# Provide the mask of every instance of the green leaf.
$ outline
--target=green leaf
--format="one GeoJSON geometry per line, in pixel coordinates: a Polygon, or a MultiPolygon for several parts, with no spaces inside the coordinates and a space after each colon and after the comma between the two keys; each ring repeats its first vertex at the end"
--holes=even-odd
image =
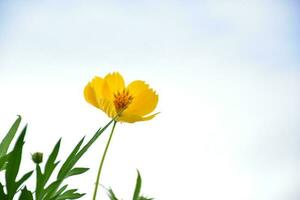
{"type": "Polygon", "coordinates": [[[138,200],[153,200],[153,198],[149,198],[142,196],[138,198],[140,199],[138,200]]]}
{"type": "Polygon", "coordinates": [[[65,185],[59,189],[56,193],[56,195],[57,197],[61,195],[66,189],[68,185],[67,184],[65,185]]]}
{"type": "Polygon", "coordinates": [[[54,147],[46,163],[44,173],[44,178],[43,182],[44,181],[43,185],[45,185],[49,179],[54,170],[58,163],[57,161],[56,163],[56,159],[60,148],[61,140],[60,138],[59,140],[54,147]]]}
{"type": "MultiPolygon", "coordinates": [[[[153,198],[149,198],[141,195],[140,194],[142,184],[142,180],[139,172],[137,169],[138,176],[137,177],[135,189],[133,197],[133,200],[153,200],[153,198]]],[[[106,189],[110,200],[118,200],[118,199],[111,188],[110,189],[106,189]]]]}
{"type": "Polygon", "coordinates": [[[67,174],[67,178],[68,177],[81,174],[84,173],[90,169],[88,168],[74,168],[67,174]]]}
{"type": "Polygon", "coordinates": [[[8,159],[7,166],[5,173],[6,186],[7,190],[8,199],[12,199],[16,192],[18,188],[18,183],[16,183],[16,178],[19,171],[19,169],[21,161],[22,153],[24,143],[24,139],[26,132],[27,128],[27,124],[22,131],[18,139],[17,140],[13,150],[11,153],[11,154],[8,159]]]}
{"type": "Polygon", "coordinates": [[[6,194],[4,192],[3,186],[1,182],[0,185],[0,199],[2,200],[6,200],[7,198],[6,194]]]}
{"type": "Polygon", "coordinates": [[[28,190],[27,189],[25,186],[23,190],[22,188],[21,194],[19,198],[19,200],[33,200],[33,198],[32,193],[28,190]]]}
{"type": "Polygon", "coordinates": [[[0,157],[5,156],[7,152],[10,145],[16,133],[21,121],[21,117],[19,115],[18,117],[6,135],[3,139],[1,143],[0,144],[0,157]]]}
{"type": "Polygon", "coordinates": [[[48,188],[46,188],[46,192],[47,194],[45,198],[49,198],[49,199],[54,196],[56,196],[55,192],[58,188],[65,178],[67,178],[67,175],[74,165],[72,161],[73,161],[82,144],[84,140],[84,136],[78,143],[70,154],[66,160],[63,164],[57,176],[57,180],[51,184],[50,184],[48,188]]]}
{"type": "Polygon", "coordinates": [[[7,154],[3,156],[0,158],[0,171],[5,170],[7,163],[8,158],[10,154],[7,154]]]}
{"type": "MultiPolygon", "coordinates": [[[[52,187],[49,187],[45,189],[44,188],[52,174],[57,165],[58,165],[59,161],[57,163],[56,160],[57,156],[59,152],[61,141],[61,139],[59,139],[57,143],[55,145],[46,162],[44,169],[44,175],[41,169],[40,165],[36,165],[36,184],[35,199],[38,200],[43,199],[44,196],[48,191],[52,187]]],[[[59,184],[57,181],[57,183],[53,185],[57,185],[59,184]]]]}
{"type": "Polygon", "coordinates": [[[32,175],[33,171],[31,171],[29,172],[24,175],[23,176],[19,181],[17,181],[16,185],[18,189],[31,175],[32,175]]]}
{"type": "Polygon", "coordinates": [[[53,194],[59,186],[61,184],[62,180],[58,179],[60,180],[57,180],[51,183],[45,190],[45,195],[44,199],[50,199],[54,196],[56,195],[54,194],[53,194]]]}
{"type": "Polygon", "coordinates": [[[135,189],[133,197],[133,200],[139,200],[140,192],[142,184],[142,180],[139,172],[137,169],[138,176],[137,177],[135,189]]]}
{"type": "Polygon", "coordinates": [[[118,199],[111,188],[109,189],[108,189],[107,193],[108,191],[108,195],[110,199],[111,200],[118,200],[118,199]]]}
{"type": "Polygon", "coordinates": [[[80,158],[90,147],[97,139],[110,125],[111,123],[115,121],[115,120],[118,116],[118,115],[115,117],[107,124],[101,129],[102,128],[98,129],[98,130],[85,146],[83,147],[77,155],[76,161],[75,164],[80,158]]]}
{"type": "Polygon", "coordinates": [[[86,194],[84,194],[76,193],[77,189],[73,189],[69,190],[65,192],[59,196],[58,195],[57,200],[61,200],[72,199],[76,199],[80,198],[86,194]]]}
{"type": "Polygon", "coordinates": [[[73,167],[72,162],[76,156],[77,152],[79,151],[80,147],[81,146],[83,142],[85,137],[83,137],[75,147],[66,160],[62,166],[57,176],[57,179],[63,179],[69,171],[73,167]]]}
{"type": "MultiPolygon", "coordinates": [[[[75,165],[78,161],[83,155],[97,139],[109,126],[115,119],[117,116],[114,118],[102,128],[98,129],[98,130],[88,142],[86,145],[85,145],[80,149],[81,146],[84,140],[84,136],[75,147],[61,167],[57,176],[56,181],[49,185],[46,189],[45,194],[46,194],[45,199],[52,199],[56,196],[56,192],[62,183],[70,174],[74,173],[74,170],[72,173],[71,171],[75,165]]],[[[84,196],[81,194],[77,194],[77,192],[75,196],[84,196]]]]}

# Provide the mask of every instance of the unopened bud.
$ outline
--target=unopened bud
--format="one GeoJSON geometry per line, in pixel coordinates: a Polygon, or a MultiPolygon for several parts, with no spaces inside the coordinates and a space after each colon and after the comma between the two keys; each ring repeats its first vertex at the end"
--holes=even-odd
{"type": "Polygon", "coordinates": [[[35,164],[39,164],[42,163],[43,159],[43,153],[39,152],[34,152],[36,153],[32,154],[32,159],[35,164]]]}

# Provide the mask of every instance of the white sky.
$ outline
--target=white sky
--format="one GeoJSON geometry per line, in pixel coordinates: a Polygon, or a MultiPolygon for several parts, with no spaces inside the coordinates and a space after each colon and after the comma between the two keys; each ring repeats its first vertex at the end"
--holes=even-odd
{"type": "MultiPolygon", "coordinates": [[[[112,186],[118,195],[130,200],[136,176],[136,167],[141,171],[144,182],[143,192],[160,200],[204,199],[209,200],[299,200],[300,175],[299,122],[300,78],[298,37],[299,33],[298,18],[295,7],[299,5],[290,1],[223,1],[109,1],[63,1],[0,1],[0,135],[4,135],[18,113],[29,126],[24,157],[27,161],[23,168],[34,167],[29,158],[32,151],[43,151],[47,155],[58,139],[63,136],[61,160],[83,135],[91,136],[98,127],[104,125],[109,119],[102,113],[85,102],[82,94],[85,84],[95,75],[104,76],[107,72],[120,71],[128,82],[137,79],[144,79],[160,94],[158,109],[162,114],[150,122],[118,125],[104,169],[102,183],[106,186],[112,186]]],[[[91,168],[85,177],[71,179],[71,184],[80,187],[80,191],[89,193],[84,199],[90,199],[97,169],[107,132],[90,150],[80,163],[91,168]]],[[[99,197],[106,198],[103,189],[99,197]]]]}

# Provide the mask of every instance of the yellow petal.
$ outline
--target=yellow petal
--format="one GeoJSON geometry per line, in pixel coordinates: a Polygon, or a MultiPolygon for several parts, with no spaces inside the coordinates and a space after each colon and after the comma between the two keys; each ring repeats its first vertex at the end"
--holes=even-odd
{"type": "Polygon", "coordinates": [[[156,108],[158,101],[158,96],[153,90],[149,88],[150,89],[146,89],[140,92],[137,91],[135,92],[139,94],[137,96],[133,96],[133,99],[131,103],[128,107],[124,112],[128,113],[129,114],[133,114],[142,116],[146,115],[150,113],[156,108]]]}
{"type": "Polygon", "coordinates": [[[104,79],[107,83],[109,87],[112,94],[115,94],[124,90],[125,88],[125,83],[123,78],[120,73],[116,72],[115,72],[111,74],[107,74],[104,79]]]}
{"type": "Polygon", "coordinates": [[[91,88],[91,83],[89,82],[84,89],[84,96],[86,101],[96,107],[98,107],[98,105],[94,91],[92,87],[91,88]]]}
{"type": "Polygon", "coordinates": [[[103,111],[110,117],[112,118],[116,116],[117,115],[113,102],[109,100],[105,99],[99,99],[98,102],[99,107],[98,105],[98,107],[103,111]]]}
{"type": "Polygon", "coordinates": [[[140,115],[126,114],[128,115],[122,114],[123,115],[116,120],[120,122],[125,122],[132,123],[140,121],[147,121],[153,119],[158,113],[145,117],[139,116],[140,115]]]}
{"type": "Polygon", "coordinates": [[[84,91],[85,97],[88,102],[105,112],[107,115],[111,117],[116,115],[114,106],[112,100],[111,102],[112,96],[112,94],[106,81],[100,77],[96,76],[86,87],[84,91]]]}
{"type": "Polygon", "coordinates": [[[112,93],[108,84],[107,81],[101,78],[96,76],[93,80],[92,79],[91,85],[95,92],[96,98],[97,99],[107,99],[112,100],[113,98],[113,93],[112,93]]]}
{"type": "Polygon", "coordinates": [[[138,95],[141,92],[149,88],[148,83],[147,85],[144,81],[138,80],[132,82],[127,86],[127,90],[128,89],[130,93],[133,97],[138,95]]]}

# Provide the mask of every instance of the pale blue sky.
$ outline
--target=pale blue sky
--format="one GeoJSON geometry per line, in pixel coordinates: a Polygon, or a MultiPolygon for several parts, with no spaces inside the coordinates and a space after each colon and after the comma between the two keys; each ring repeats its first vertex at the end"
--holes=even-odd
{"type": "MultiPolygon", "coordinates": [[[[96,128],[108,120],[106,116],[86,103],[82,95],[83,86],[95,75],[103,76],[110,71],[120,71],[128,82],[137,79],[146,80],[160,95],[158,110],[162,113],[151,122],[119,126],[112,145],[111,154],[104,171],[103,184],[117,188],[116,192],[128,199],[131,192],[127,186],[135,181],[135,168],[141,169],[145,184],[145,193],[158,199],[253,200],[295,200],[299,198],[300,176],[298,172],[300,166],[299,131],[300,108],[299,25],[298,3],[294,1],[245,1],[240,0],[208,1],[27,1],[0,1],[0,134],[4,133],[17,114],[21,114],[29,125],[27,153],[38,150],[47,152],[60,136],[64,137],[65,153],[84,135],[91,135],[96,128]]],[[[86,185],[81,185],[81,190],[89,193],[93,184],[101,145],[99,140],[99,148],[93,147],[84,160],[91,170],[84,178],[86,185]]],[[[29,161],[26,166],[32,166],[29,161]]]]}

